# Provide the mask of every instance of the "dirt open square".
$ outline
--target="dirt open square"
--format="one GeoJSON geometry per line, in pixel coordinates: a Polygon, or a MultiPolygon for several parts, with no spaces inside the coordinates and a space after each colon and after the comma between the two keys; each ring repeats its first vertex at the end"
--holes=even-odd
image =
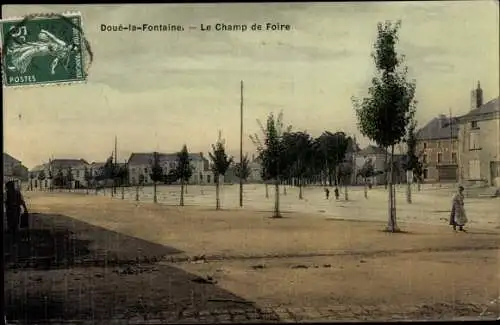
{"type": "MultiPolygon", "coordinates": [[[[139,201],[82,193],[26,192],[32,214],[32,236],[52,243],[52,249],[26,248],[22,259],[8,263],[5,278],[7,309],[14,318],[29,321],[45,319],[82,319],[96,323],[139,321],[176,322],[367,320],[492,318],[500,316],[498,300],[500,288],[500,231],[491,215],[500,205],[498,200],[468,202],[470,218],[483,221],[470,224],[468,233],[455,233],[441,219],[447,214],[435,212],[446,207],[450,198],[446,195],[415,193],[412,206],[399,199],[400,227],[407,232],[393,234],[384,232],[385,190],[373,190],[366,201],[361,190],[352,190],[349,202],[320,203],[332,206],[327,214],[310,209],[291,211],[288,201],[298,201],[292,188],[283,200],[285,213],[281,219],[271,219],[272,196],[260,209],[252,204],[243,209],[225,205],[224,210],[214,211],[213,202],[183,207],[139,201]],[[424,216],[437,222],[412,222],[411,215],[424,216]],[[379,219],[362,217],[371,214],[379,215],[379,219]]],[[[188,193],[194,196],[200,189],[190,188],[188,193]]]]}

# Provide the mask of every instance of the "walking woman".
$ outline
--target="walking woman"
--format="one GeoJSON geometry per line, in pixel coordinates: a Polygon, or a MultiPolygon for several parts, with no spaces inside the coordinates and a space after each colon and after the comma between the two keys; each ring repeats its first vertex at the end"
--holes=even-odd
{"type": "Polygon", "coordinates": [[[452,203],[452,209],[450,217],[450,225],[452,225],[455,232],[458,225],[460,231],[466,232],[464,228],[463,228],[468,221],[465,210],[464,205],[464,187],[459,185],[458,193],[454,195],[452,203]]]}
{"type": "Polygon", "coordinates": [[[21,206],[24,210],[24,214],[28,213],[27,207],[23,197],[20,191],[15,188],[15,183],[12,181],[8,181],[6,184],[5,202],[5,206],[7,221],[7,233],[11,235],[11,240],[15,243],[17,239],[21,214],[21,206]]]}

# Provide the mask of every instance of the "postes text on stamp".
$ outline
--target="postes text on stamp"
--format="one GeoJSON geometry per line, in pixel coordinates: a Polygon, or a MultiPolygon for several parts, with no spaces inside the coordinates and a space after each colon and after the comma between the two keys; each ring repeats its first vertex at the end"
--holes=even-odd
{"type": "Polygon", "coordinates": [[[82,82],[86,80],[87,75],[86,70],[90,52],[88,47],[88,43],[83,37],[81,15],[77,13],[68,14],[30,15],[23,18],[1,20],[0,27],[2,43],[2,60],[3,82],[4,87],[82,82]]]}

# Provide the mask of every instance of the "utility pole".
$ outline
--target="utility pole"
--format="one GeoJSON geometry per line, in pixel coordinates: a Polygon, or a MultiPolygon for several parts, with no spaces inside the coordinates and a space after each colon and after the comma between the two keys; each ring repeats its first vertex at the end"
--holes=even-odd
{"type": "Polygon", "coordinates": [[[240,207],[243,207],[243,179],[241,173],[242,173],[243,153],[243,81],[241,81],[240,86],[240,171],[239,180],[240,184],[239,203],[240,207]]]}

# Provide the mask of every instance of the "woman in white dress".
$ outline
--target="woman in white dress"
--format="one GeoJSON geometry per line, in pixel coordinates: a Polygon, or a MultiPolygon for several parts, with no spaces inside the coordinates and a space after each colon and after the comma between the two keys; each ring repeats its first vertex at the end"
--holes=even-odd
{"type": "Polygon", "coordinates": [[[460,186],[457,194],[454,195],[452,203],[452,209],[450,221],[450,225],[452,225],[455,231],[457,226],[459,227],[459,231],[465,232],[464,228],[463,228],[468,221],[465,210],[464,205],[464,187],[460,186]]]}

